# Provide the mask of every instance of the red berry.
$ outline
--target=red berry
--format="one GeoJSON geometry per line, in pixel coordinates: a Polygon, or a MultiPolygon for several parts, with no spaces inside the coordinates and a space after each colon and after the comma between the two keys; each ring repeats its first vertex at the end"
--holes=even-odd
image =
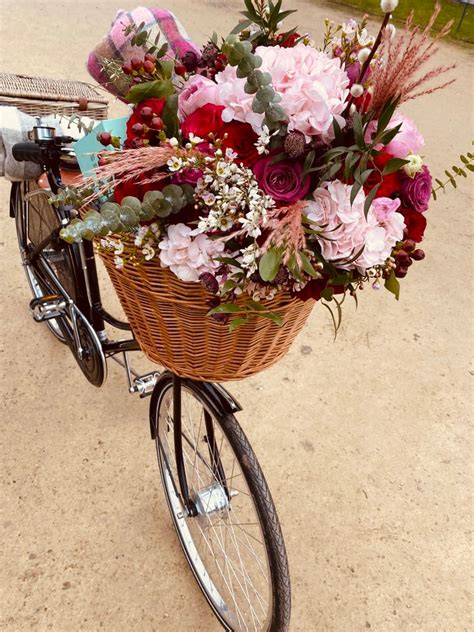
{"type": "Polygon", "coordinates": [[[110,145],[112,141],[112,137],[110,133],[106,132],[101,132],[97,137],[98,141],[103,145],[106,146],[110,145]]]}
{"type": "Polygon", "coordinates": [[[122,70],[125,74],[129,75],[132,74],[133,70],[132,65],[128,62],[127,62],[122,65],[122,70]]]}
{"type": "Polygon", "coordinates": [[[156,56],[152,54],[148,53],[147,52],[144,59],[147,61],[151,61],[149,62],[155,63],[156,61],[156,56]]]}
{"type": "Polygon", "coordinates": [[[180,76],[184,76],[186,74],[186,70],[185,66],[181,63],[176,63],[175,66],[175,73],[180,76]]]}
{"type": "Polygon", "coordinates": [[[403,248],[407,253],[411,253],[416,247],[416,243],[414,240],[408,239],[404,242],[403,247],[403,248]]]}
{"type": "Polygon", "coordinates": [[[150,120],[153,116],[153,111],[151,107],[147,106],[144,106],[140,112],[140,116],[142,120],[146,121],[150,120]]]}
{"type": "Polygon", "coordinates": [[[151,127],[155,130],[161,130],[164,128],[164,124],[162,119],[160,117],[156,116],[154,116],[151,121],[151,127]]]}
{"type": "Polygon", "coordinates": [[[139,137],[143,135],[144,129],[144,128],[143,124],[139,123],[135,123],[132,127],[131,129],[133,134],[139,137]]]}
{"type": "Polygon", "coordinates": [[[98,164],[100,166],[106,166],[108,163],[106,159],[102,157],[100,159],[99,157],[98,164]]]}
{"type": "Polygon", "coordinates": [[[425,257],[425,252],[421,249],[416,249],[410,255],[414,260],[419,261],[423,260],[425,257]]]}
{"type": "Polygon", "coordinates": [[[404,278],[407,274],[408,270],[406,267],[400,266],[395,269],[395,276],[398,278],[404,278]]]}
{"type": "Polygon", "coordinates": [[[400,250],[395,256],[396,262],[398,266],[407,267],[409,267],[412,263],[412,262],[409,255],[404,250],[400,250]]]}
{"type": "Polygon", "coordinates": [[[215,69],[219,71],[223,70],[225,68],[225,64],[221,61],[217,59],[214,64],[215,69]]]}
{"type": "Polygon", "coordinates": [[[143,61],[140,59],[136,57],[135,57],[131,59],[131,62],[130,62],[133,69],[134,70],[138,71],[139,70],[143,67],[143,61]]]}
{"type": "Polygon", "coordinates": [[[144,60],[143,67],[144,71],[150,74],[154,73],[156,69],[155,63],[152,62],[148,60],[146,60],[145,62],[144,60]]]}

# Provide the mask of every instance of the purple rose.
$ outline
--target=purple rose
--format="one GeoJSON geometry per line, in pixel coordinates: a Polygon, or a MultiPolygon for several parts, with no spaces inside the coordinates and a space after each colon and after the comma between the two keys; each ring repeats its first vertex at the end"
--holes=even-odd
{"type": "Polygon", "coordinates": [[[304,198],[308,193],[310,186],[310,178],[307,176],[303,176],[303,167],[302,163],[291,160],[282,160],[274,162],[275,156],[271,155],[258,161],[255,165],[253,170],[260,187],[277,202],[281,202],[289,205],[304,198]]]}
{"type": "Polygon", "coordinates": [[[412,178],[400,170],[401,189],[400,196],[404,205],[409,207],[419,212],[427,211],[432,191],[432,177],[427,167],[423,166],[422,170],[412,178]]]}

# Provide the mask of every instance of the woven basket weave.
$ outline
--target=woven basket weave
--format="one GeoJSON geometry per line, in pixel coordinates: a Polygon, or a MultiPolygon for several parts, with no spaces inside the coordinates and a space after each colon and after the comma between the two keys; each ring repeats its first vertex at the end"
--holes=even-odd
{"type": "Polygon", "coordinates": [[[0,73],[0,106],[5,105],[16,107],[20,110],[32,116],[43,116],[58,113],[69,115],[79,111],[84,115],[94,119],[107,119],[108,101],[87,84],[78,81],[58,80],[3,73],[0,73]]]}
{"type": "Polygon", "coordinates": [[[105,265],[129,322],[144,354],[151,360],[164,366],[180,376],[199,380],[220,382],[244,378],[259,372],[275,363],[286,354],[295,338],[302,328],[314,305],[313,301],[302,302],[286,293],[281,293],[273,300],[265,303],[267,309],[282,316],[284,323],[282,327],[265,318],[259,317],[231,332],[226,324],[219,323],[206,315],[209,309],[205,302],[211,297],[199,283],[183,283],[170,271],[161,267],[156,258],[137,267],[126,264],[122,271],[115,268],[113,254],[101,250],[100,255],[105,265]]]}

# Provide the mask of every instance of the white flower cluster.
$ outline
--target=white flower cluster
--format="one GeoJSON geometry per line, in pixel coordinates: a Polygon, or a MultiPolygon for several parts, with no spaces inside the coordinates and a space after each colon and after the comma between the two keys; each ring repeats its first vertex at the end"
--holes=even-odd
{"type": "Polygon", "coordinates": [[[137,248],[141,248],[141,251],[146,261],[150,260],[155,256],[156,252],[153,246],[155,245],[160,234],[160,229],[157,223],[155,222],[150,225],[140,226],[137,230],[134,243],[137,248]]]}
{"type": "Polygon", "coordinates": [[[110,237],[105,237],[100,240],[100,246],[104,249],[113,252],[114,256],[114,264],[117,269],[123,269],[124,265],[124,261],[122,256],[124,252],[124,246],[123,242],[119,239],[115,239],[110,237]]]}
{"type": "Polygon", "coordinates": [[[261,235],[261,230],[267,220],[267,211],[274,207],[275,203],[273,199],[261,191],[252,171],[233,162],[234,153],[228,150],[225,156],[218,156],[216,162],[205,169],[202,178],[198,181],[195,193],[196,207],[206,212],[199,218],[198,231],[203,233],[218,231],[227,231],[233,228],[244,231],[247,236],[255,238],[261,235]]]}

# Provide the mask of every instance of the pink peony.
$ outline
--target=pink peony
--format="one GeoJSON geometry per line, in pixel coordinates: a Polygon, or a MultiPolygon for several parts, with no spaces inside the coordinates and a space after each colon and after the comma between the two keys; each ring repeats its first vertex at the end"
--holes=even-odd
{"type": "Polygon", "coordinates": [[[313,193],[314,201],[309,202],[307,208],[307,217],[312,223],[315,230],[324,225],[325,240],[317,237],[323,257],[341,269],[357,269],[362,275],[370,267],[385,263],[397,241],[402,240],[405,225],[403,216],[396,212],[400,202],[380,197],[370,208],[366,218],[364,213],[365,195],[360,190],[351,206],[350,199],[351,187],[337,180],[326,184],[313,193]],[[362,248],[364,248],[357,260],[350,263],[343,263],[354,257],[362,248]]]}
{"type": "Polygon", "coordinates": [[[179,95],[179,117],[182,120],[200,108],[208,104],[218,104],[218,89],[215,82],[200,75],[192,75],[185,83],[182,90],[179,95]]]}
{"type": "Polygon", "coordinates": [[[210,239],[204,234],[194,235],[193,229],[181,223],[174,225],[170,225],[167,230],[167,234],[159,244],[160,252],[160,260],[163,267],[169,267],[176,276],[183,281],[190,282],[198,282],[200,275],[207,272],[212,273],[221,265],[218,261],[214,261],[213,258],[222,255],[225,246],[223,242],[218,242],[210,239]]]}
{"type": "MultiPolygon", "coordinates": [[[[410,154],[418,154],[424,144],[424,139],[412,120],[400,112],[396,112],[388,124],[387,129],[392,129],[402,123],[400,130],[393,140],[389,144],[385,146],[384,151],[390,154],[394,157],[404,159],[410,154]]],[[[371,121],[366,128],[365,137],[366,142],[370,142],[377,128],[377,121],[371,121]]],[[[382,149],[382,144],[377,147],[382,149]]]]}

